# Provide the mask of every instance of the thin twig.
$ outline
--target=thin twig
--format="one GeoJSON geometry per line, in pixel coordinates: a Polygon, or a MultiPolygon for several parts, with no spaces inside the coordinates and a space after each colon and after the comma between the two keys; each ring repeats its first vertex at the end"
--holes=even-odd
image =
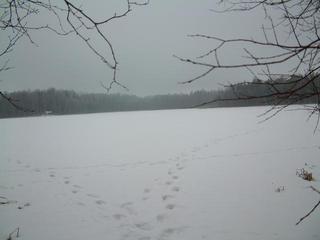
{"type": "Polygon", "coordinates": [[[299,225],[303,220],[310,216],[310,215],[320,204],[320,200],[306,215],[301,218],[300,219],[295,225],[299,225]]]}

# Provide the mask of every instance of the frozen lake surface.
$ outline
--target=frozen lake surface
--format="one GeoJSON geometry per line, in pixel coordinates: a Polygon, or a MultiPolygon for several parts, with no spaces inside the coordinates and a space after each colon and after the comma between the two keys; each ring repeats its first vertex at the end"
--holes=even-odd
{"type": "Polygon", "coordinates": [[[315,120],[306,121],[307,113],[294,111],[283,112],[271,120],[259,124],[257,116],[265,111],[265,107],[246,108],[174,110],[130,112],[6,119],[0,119],[0,195],[10,200],[10,204],[0,205],[0,239],[5,239],[12,230],[19,226],[21,240],[70,240],[79,239],[142,240],[195,240],[199,239],[218,240],[269,240],[274,239],[285,240],[320,239],[320,209],[316,209],[311,216],[295,227],[295,223],[319,201],[320,195],[310,189],[310,184],[320,189],[320,131],[314,134],[315,120]],[[302,168],[312,171],[317,181],[310,183],[296,176],[296,170],[302,168]]]}

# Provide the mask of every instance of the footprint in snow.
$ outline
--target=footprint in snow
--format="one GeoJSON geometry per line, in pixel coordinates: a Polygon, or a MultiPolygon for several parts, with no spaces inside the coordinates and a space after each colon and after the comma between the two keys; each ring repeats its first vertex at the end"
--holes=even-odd
{"type": "Polygon", "coordinates": [[[174,186],[172,189],[172,191],[179,192],[180,190],[181,189],[177,186],[174,186]]]}
{"type": "Polygon", "coordinates": [[[171,210],[172,210],[177,206],[174,204],[167,204],[166,207],[166,209],[171,210]]]}
{"type": "Polygon", "coordinates": [[[146,231],[152,230],[152,226],[148,223],[144,222],[140,223],[138,223],[134,224],[136,228],[137,227],[139,229],[146,231]]]}
{"type": "Polygon", "coordinates": [[[161,222],[165,221],[168,216],[165,214],[160,214],[156,216],[156,220],[159,222],[161,222]]]}
{"type": "Polygon", "coordinates": [[[151,240],[152,238],[148,236],[142,236],[144,237],[139,237],[138,240],[151,240]]]}
{"type": "Polygon", "coordinates": [[[126,233],[121,236],[120,240],[133,240],[131,239],[140,240],[152,240],[153,238],[149,236],[145,236],[144,234],[139,231],[140,232],[135,231],[132,229],[130,229],[130,230],[126,232],[126,233]]]}
{"type": "Polygon", "coordinates": [[[165,183],[166,185],[170,185],[174,182],[170,181],[166,181],[165,183]]]}
{"type": "Polygon", "coordinates": [[[152,189],[146,188],[144,189],[144,193],[149,193],[151,190],[152,189]]]}
{"type": "Polygon", "coordinates": [[[176,235],[182,233],[186,227],[179,227],[175,228],[167,228],[162,231],[159,237],[159,239],[166,239],[172,235],[176,235]]]}
{"type": "Polygon", "coordinates": [[[120,207],[126,211],[129,215],[135,215],[137,214],[133,207],[132,208],[133,202],[127,202],[120,205],[120,207]]]}
{"type": "Polygon", "coordinates": [[[86,204],[82,202],[77,202],[77,205],[82,206],[86,206],[86,204]]]}
{"type": "Polygon", "coordinates": [[[103,205],[107,203],[106,202],[102,200],[96,200],[95,203],[99,205],[103,205]]]}
{"type": "Polygon", "coordinates": [[[99,198],[99,196],[94,194],[85,194],[89,197],[95,198],[99,198]]]}
{"type": "Polygon", "coordinates": [[[113,217],[115,220],[120,220],[124,218],[126,218],[126,216],[122,214],[114,214],[113,217]]]}
{"type": "Polygon", "coordinates": [[[28,202],[23,205],[21,206],[18,206],[18,210],[19,208],[20,210],[26,207],[28,207],[32,205],[28,202]]]}
{"type": "Polygon", "coordinates": [[[122,203],[120,206],[121,208],[125,208],[130,206],[134,203],[132,202],[124,202],[126,203],[122,203]]]}
{"type": "Polygon", "coordinates": [[[171,177],[173,178],[171,179],[177,180],[179,177],[175,175],[171,177]]]}
{"type": "Polygon", "coordinates": [[[173,195],[165,194],[167,195],[163,195],[162,198],[163,201],[167,201],[166,200],[174,198],[174,196],[173,195]]]}

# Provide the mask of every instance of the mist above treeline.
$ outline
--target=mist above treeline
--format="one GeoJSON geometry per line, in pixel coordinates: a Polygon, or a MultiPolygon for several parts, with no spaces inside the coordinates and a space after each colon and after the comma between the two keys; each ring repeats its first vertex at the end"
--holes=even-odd
{"type": "MultiPolygon", "coordinates": [[[[5,93],[20,109],[14,106],[2,97],[0,100],[0,118],[29,116],[48,115],[48,114],[55,115],[74,114],[108,112],[171,109],[175,109],[199,107],[225,107],[248,106],[253,106],[277,104],[279,100],[279,96],[267,97],[260,97],[274,94],[274,89],[267,82],[263,83],[257,79],[249,83],[241,83],[226,87],[219,90],[205,91],[207,90],[194,91],[187,94],[169,94],[141,97],[133,95],[120,94],[88,93],[79,93],[69,90],[59,90],[52,88],[46,90],[20,91],[5,93]]],[[[318,99],[314,95],[297,102],[298,103],[316,103],[318,99]]],[[[292,84],[282,84],[277,87],[286,88],[291,88],[292,84]]],[[[283,79],[278,79],[274,81],[284,83],[291,80],[283,79]]],[[[301,90],[307,93],[308,87],[301,90]]],[[[315,83],[320,86],[319,78],[315,83]]],[[[286,100],[281,103],[286,105],[286,100]]]]}

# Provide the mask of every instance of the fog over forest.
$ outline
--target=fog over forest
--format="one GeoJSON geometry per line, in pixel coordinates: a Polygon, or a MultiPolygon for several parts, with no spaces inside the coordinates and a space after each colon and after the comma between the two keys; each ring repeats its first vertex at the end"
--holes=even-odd
{"type": "MultiPolygon", "coordinates": [[[[4,98],[0,99],[0,117],[12,117],[51,114],[55,114],[59,115],[64,114],[94,113],[103,112],[125,111],[146,110],[172,109],[176,109],[198,107],[222,107],[245,106],[252,106],[276,104],[285,104],[289,102],[295,101],[297,97],[293,96],[290,99],[280,102],[278,96],[267,97],[261,98],[261,96],[267,96],[274,93],[274,89],[269,86],[266,81],[262,83],[259,79],[255,79],[251,82],[247,82],[233,85],[219,90],[211,91],[195,91],[188,94],[176,94],[158,95],[142,97],[131,95],[120,94],[78,93],[68,90],[59,90],[52,88],[46,90],[24,91],[13,92],[8,95],[13,99],[17,106],[13,106],[4,98]],[[256,100],[255,96],[260,96],[256,100]]],[[[299,78],[299,76],[288,78],[278,78],[271,83],[287,83],[282,88],[282,90],[288,89],[294,85],[289,82],[294,82],[295,78],[299,78]]],[[[317,102],[317,97],[313,95],[300,101],[301,104],[317,102]]],[[[310,86],[301,90],[299,94],[307,94],[311,91],[313,86],[310,86]]],[[[314,83],[320,87],[319,77],[314,83]]]]}

